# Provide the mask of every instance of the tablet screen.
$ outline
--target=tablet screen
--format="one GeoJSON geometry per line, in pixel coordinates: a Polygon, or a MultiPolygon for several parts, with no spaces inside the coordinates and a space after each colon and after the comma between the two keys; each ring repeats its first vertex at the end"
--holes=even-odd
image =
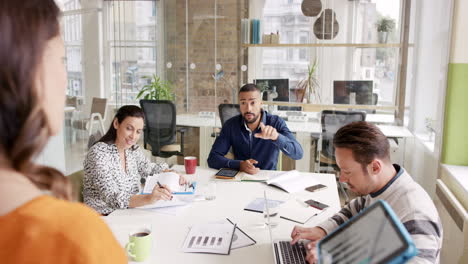
{"type": "Polygon", "coordinates": [[[239,172],[237,170],[231,169],[223,168],[219,170],[216,174],[216,176],[232,177],[237,176],[235,175],[239,172]]]}
{"type": "Polygon", "coordinates": [[[321,263],[359,263],[363,264],[370,263],[385,263],[390,260],[401,254],[407,249],[409,245],[400,232],[397,226],[381,203],[376,203],[363,213],[353,219],[349,223],[325,238],[321,241],[320,246],[321,263]]]}

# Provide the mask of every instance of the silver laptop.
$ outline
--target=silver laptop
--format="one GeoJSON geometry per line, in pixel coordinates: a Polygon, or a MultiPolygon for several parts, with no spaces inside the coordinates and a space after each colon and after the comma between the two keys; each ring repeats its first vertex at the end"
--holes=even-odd
{"type": "Polygon", "coordinates": [[[273,250],[275,262],[277,264],[305,264],[307,263],[305,259],[306,255],[306,251],[305,244],[301,241],[300,241],[294,245],[290,245],[290,240],[273,240],[272,231],[272,225],[270,221],[270,216],[267,196],[266,195],[266,191],[264,191],[265,206],[267,218],[267,227],[270,233],[270,239],[272,243],[273,250]]]}

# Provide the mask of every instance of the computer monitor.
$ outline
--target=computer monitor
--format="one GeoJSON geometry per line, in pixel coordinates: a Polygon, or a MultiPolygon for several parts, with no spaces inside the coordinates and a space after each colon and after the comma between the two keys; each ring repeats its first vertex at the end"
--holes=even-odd
{"type": "Polygon", "coordinates": [[[360,80],[358,81],[354,80],[350,80],[346,81],[334,81],[333,86],[333,92],[334,90],[333,99],[333,104],[352,104],[354,103],[360,105],[373,105],[372,95],[373,93],[373,80],[367,80],[366,81],[360,80]],[[355,102],[352,102],[351,98],[353,93],[354,93],[355,102]]]}
{"type": "MultiPolygon", "coordinates": [[[[278,95],[273,101],[278,101],[289,102],[289,79],[258,79],[254,80],[254,82],[257,86],[258,87],[262,90],[276,91],[278,95]]],[[[263,95],[263,100],[266,101],[268,100],[267,95],[269,94],[265,91],[263,95]]]]}

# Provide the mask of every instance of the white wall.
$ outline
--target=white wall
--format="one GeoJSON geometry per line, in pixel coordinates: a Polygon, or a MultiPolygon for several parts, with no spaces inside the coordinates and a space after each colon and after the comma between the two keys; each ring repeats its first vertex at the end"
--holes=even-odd
{"type": "Polygon", "coordinates": [[[438,178],[439,164],[439,160],[434,153],[427,148],[421,140],[416,137],[406,139],[405,151],[404,158],[405,156],[404,167],[414,180],[420,184],[433,199],[435,198],[435,189],[436,179],[438,178]]]}
{"type": "Polygon", "coordinates": [[[443,245],[440,258],[440,263],[461,263],[460,258],[463,253],[464,234],[458,227],[451,217],[448,212],[436,196],[435,203],[436,207],[439,213],[440,218],[443,226],[443,245]]]}
{"type": "Polygon", "coordinates": [[[464,11],[468,10],[468,1],[464,0],[454,0],[453,21],[453,27],[452,31],[458,33],[452,35],[451,44],[451,50],[450,63],[468,63],[468,49],[465,44],[468,43],[468,27],[465,25],[468,25],[468,17],[464,11]]]}
{"type": "Polygon", "coordinates": [[[451,11],[451,4],[453,0],[442,1],[436,0],[419,0],[414,4],[412,8],[418,8],[418,16],[415,21],[417,25],[415,35],[414,62],[412,75],[414,78],[414,90],[411,107],[411,121],[410,126],[414,132],[426,132],[424,120],[427,117],[438,120],[436,127],[437,132],[440,133],[442,124],[443,102],[445,94],[447,70],[449,55],[451,11]]]}

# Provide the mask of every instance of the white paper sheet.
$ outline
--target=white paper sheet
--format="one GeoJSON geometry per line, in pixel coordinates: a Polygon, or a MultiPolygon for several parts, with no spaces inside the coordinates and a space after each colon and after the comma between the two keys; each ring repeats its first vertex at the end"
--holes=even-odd
{"type": "Polygon", "coordinates": [[[298,171],[294,170],[293,171],[289,171],[278,174],[271,178],[265,183],[279,187],[289,193],[292,193],[304,190],[307,187],[321,183],[312,177],[308,176],[300,175],[298,171]]]}
{"type": "Polygon", "coordinates": [[[143,194],[150,194],[158,182],[163,185],[167,185],[170,190],[174,193],[184,193],[188,194],[191,193],[193,194],[195,190],[195,185],[188,184],[184,185],[179,185],[179,175],[173,172],[166,172],[164,173],[156,174],[152,176],[147,177],[143,191],[143,194]]]}
{"type": "Polygon", "coordinates": [[[149,209],[165,207],[179,206],[186,205],[192,202],[194,198],[193,195],[188,196],[180,195],[174,195],[172,200],[166,200],[168,201],[162,200],[156,201],[155,203],[142,206],[135,208],[145,209],[149,209]]]}
{"type": "Polygon", "coordinates": [[[183,252],[192,253],[205,253],[226,254],[226,255],[230,253],[231,244],[233,236],[235,230],[235,226],[230,223],[226,221],[223,223],[213,223],[199,224],[192,226],[186,237],[182,250],[183,252]]]}
{"type": "Polygon", "coordinates": [[[308,220],[317,215],[323,212],[325,210],[320,210],[312,207],[308,205],[304,202],[300,202],[294,199],[292,199],[281,205],[279,211],[281,219],[282,218],[296,222],[301,224],[305,224],[308,220]]]}

